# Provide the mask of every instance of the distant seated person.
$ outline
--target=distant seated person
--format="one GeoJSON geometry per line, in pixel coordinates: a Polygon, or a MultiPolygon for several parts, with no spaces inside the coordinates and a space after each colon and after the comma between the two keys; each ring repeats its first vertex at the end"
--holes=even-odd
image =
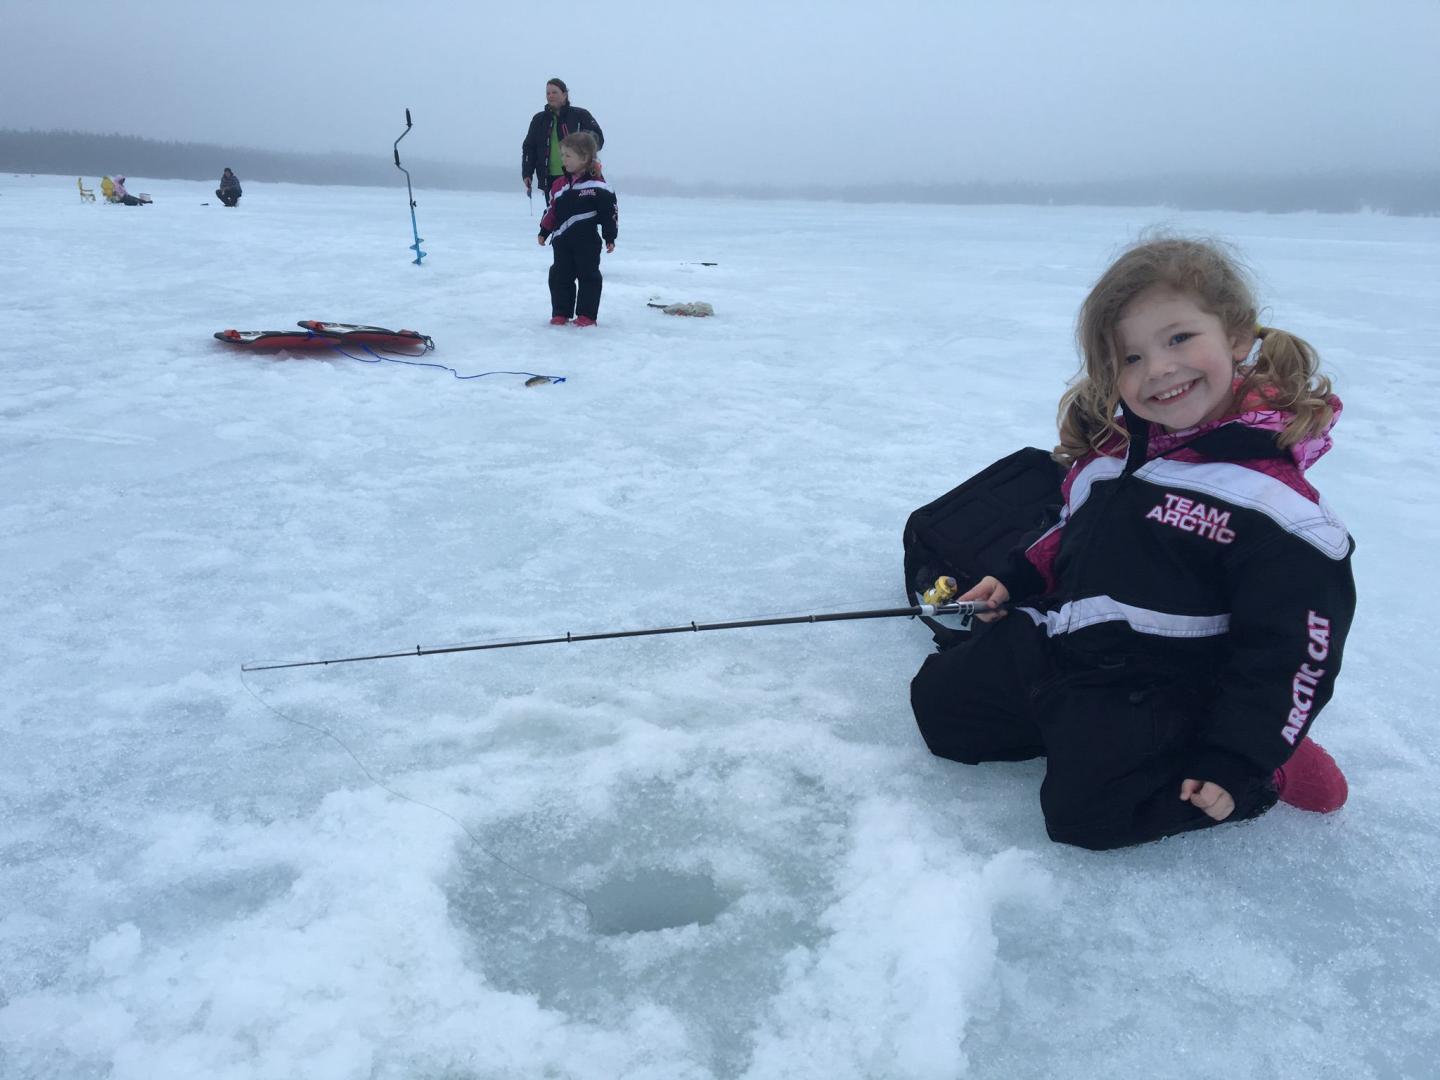
{"type": "Polygon", "coordinates": [[[225,207],[235,207],[243,193],[240,181],[230,168],[226,167],[220,180],[220,185],[215,193],[225,207]]]}
{"type": "Polygon", "coordinates": [[[143,205],[148,204],[152,201],[148,195],[130,195],[125,187],[126,176],[118,175],[114,178],[114,194],[116,200],[128,206],[143,205]]]}

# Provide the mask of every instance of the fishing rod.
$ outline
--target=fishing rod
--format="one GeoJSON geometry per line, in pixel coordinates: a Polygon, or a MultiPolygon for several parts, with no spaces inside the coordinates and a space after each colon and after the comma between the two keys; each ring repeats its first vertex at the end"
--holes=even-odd
{"type": "Polygon", "coordinates": [[[398,143],[409,133],[412,126],[410,111],[407,107],[405,111],[406,119],[406,129],[393,143],[394,163],[406,176],[412,228],[415,242],[410,248],[417,253],[413,263],[418,266],[422,264],[422,260],[426,253],[419,248],[422,241],[418,234],[415,212],[416,203],[413,197],[413,191],[410,174],[401,164],[398,149],[398,143]]]}
{"type": "Polygon", "coordinates": [[[954,578],[943,578],[935,587],[927,591],[921,604],[906,607],[774,617],[755,618],[709,623],[692,622],[673,626],[579,634],[567,632],[562,636],[426,648],[419,645],[410,650],[335,658],[243,665],[241,670],[247,672],[318,666],[405,657],[426,656],[542,645],[756,627],[907,617],[956,615],[963,618],[962,628],[967,627],[972,617],[993,611],[988,601],[949,601],[955,594],[954,578]],[[950,582],[947,588],[940,582],[950,582]]]}

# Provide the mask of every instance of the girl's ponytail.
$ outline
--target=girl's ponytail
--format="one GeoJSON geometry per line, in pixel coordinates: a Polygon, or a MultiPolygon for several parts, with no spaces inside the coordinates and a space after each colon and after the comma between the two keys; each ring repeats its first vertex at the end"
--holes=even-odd
{"type": "Polygon", "coordinates": [[[1326,432],[1333,421],[1334,411],[1331,401],[1332,387],[1329,379],[1319,371],[1318,355],[1311,345],[1296,335],[1274,327],[1257,326],[1255,332],[1262,344],[1255,360],[1240,369],[1241,382],[1236,392],[1236,400],[1242,409],[1264,408],[1281,410],[1295,414],[1277,440],[1280,446],[1289,447],[1306,438],[1326,432]]]}
{"type": "Polygon", "coordinates": [[[1057,421],[1059,443],[1051,453],[1052,458],[1067,467],[1086,455],[1097,452],[1117,438],[1125,439],[1125,431],[1114,419],[1119,395],[1106,395],[1089,377],[1081,377],[1067,389],[1060,400],[1057,421]]]}

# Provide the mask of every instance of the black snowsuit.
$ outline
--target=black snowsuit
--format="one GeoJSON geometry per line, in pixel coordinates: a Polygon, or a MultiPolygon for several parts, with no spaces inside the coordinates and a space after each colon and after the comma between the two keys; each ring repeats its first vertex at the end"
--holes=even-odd
{"type": "Polygon", "coordinates": [[[557,112],[548,106],[535,114],[522,144],[522,180],[529,181],[532,177],[537,177],[548,204],[554,183],[561,176],[550,172],[550,141],[552,122],[556,125],[556,138],[562,139],[569,134],[580,131],[590,132],[596,138],[597,148],[604,148],[604,133],[588,110],[566,103],[557,112]]]}
{"type": "Polygon", "coordinates": [[[541,219],[539,235],[550,240],[553,258],[549,279],[553,316],[597,318],[603,280],[600,268],[601,239],[612,243],[618,236],[618,201],[603,176],[581,176],[556,179],[551,195],[549,207],[541,219]]]}
{"type": "MultiPolygon", "coordinates": [[[[1077,462],[1066,478],[1061,519],[993,572],[1021,605],[950,650],[929,656],[912,683],[912,706],[928,747],[937,755],[968,763],[1047,757],[1040,803],[1051,839],[1093,849],[1121,847],[1217,823],[1178,795],[1182,779],[1213,781],[1236,801],[1230,822],[1258,816],[1274,804],[1273,770],[1284,764],[1332,693],[1356,599],[1350,564],[1353,540],[1310,485],[1290,451],[1277,448],[1274,432],[1248,414],[1192,437],[1155,434],[1140,420],[1126,457],[1095,455],[1077,462]]],[[[1307,465],[1330,445],[1324,436],[1295,449],[1307,465]]]]}

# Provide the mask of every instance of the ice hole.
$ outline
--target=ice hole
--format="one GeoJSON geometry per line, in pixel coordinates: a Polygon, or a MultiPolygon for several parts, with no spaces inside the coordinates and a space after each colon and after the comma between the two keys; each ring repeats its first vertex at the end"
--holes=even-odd
{"type": "Polygon", "coordinates": [[[685,874],[663,869],[653,868],[633,872],[603,883],[584,895],[595,932],[608,935],[653,931],[693,924],[701,926],[711,924],[730,902],[718,889],[710,877],[699,874],[685,874]]]}

